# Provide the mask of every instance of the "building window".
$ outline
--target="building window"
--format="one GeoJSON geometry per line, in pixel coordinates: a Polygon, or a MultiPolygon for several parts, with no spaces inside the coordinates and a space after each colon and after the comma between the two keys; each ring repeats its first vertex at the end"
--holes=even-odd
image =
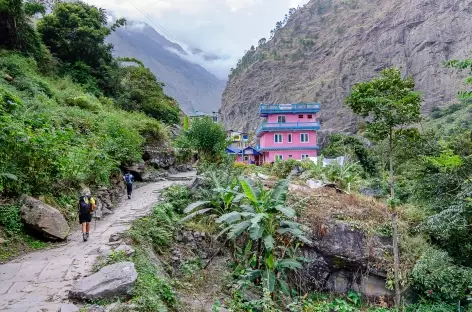
{"type": "Polygon", "coordinates": [[[292,143],[292,134],[288,134],[288,143],[292,143]]]}
{"type": "Polygon", "coordinates": [[[301,133],[300,136],[300,142],[303,143],[308,143],[309,141],[309,134],[307,133],[301,133]]]}
{"type": "Polygon", "coordinates": [[[288,158],[291,159],[293,158],[293,155],[288,155],[288,158]]]}
{"type": "Polygon", "coordinates": [[[283,138],[282,134],[274,134],[274,143],[283,143],[283,138]]]}
{"type": "Polygon", "coordinates": [[[299,120],[300,119],[303,119],[304,115],[298,115],[299,120]]]}
{"type": "Polygon", "coordinates": [[[286,116],[278,116],[278,123],[286,123],[286,116]]]}
{"type": "Polygon", "coordinates": [[[283,160],[283,155],[275,155],[275,161],[278,161],[283,160]]]}
{"type": "Polygon", "coordinates": [[[245,161],[249,161],[250,156],[249,158],[249,156],[244,156],[243,159],[245,161]]]}
{"type": "Polygon", "coordinates": [[[313,117],[313,115],[308,115],[307,117],[308,119],[312,119],[313,117]]]}
{"type": "Polygon", "coordinates": [[[309,159],[310,156],[307,154],[302,154],[301,156],[301,160],[309,159]]]}

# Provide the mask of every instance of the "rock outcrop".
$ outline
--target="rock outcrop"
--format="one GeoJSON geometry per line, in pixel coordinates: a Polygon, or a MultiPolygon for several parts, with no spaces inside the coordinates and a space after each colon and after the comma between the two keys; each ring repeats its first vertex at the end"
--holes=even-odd
{"type": "Polygon", "coordinates": [[[132,295],[131,294],[133,287],[138,275],[132,262],[122,262],[107,266],[96,273],[89,276],[83,279],[73,286],[69,294],[69,298],[75,299],[86,300],[113,298],[132,295]]]}
{"type": "Polygon", "coordinates": [[[346,293],[350,290],[357,291],[368,297],[389,297],[393,294],[385,287],[386,279],[386,273],[383,268],[385,264],[385,254],[392,253],[392,243],[390,238],[384,238],[374,235],[369,237],[362,231],[346,223],[335,221],[312,230],[311,235],[312,245],[303,249],[303,256],[311,261],[300,274],[305,287],[311,290],[325,290],[338,293],[346,293]]]}
{"type": "Polygon", "coordinates": [[[225,126],[230,129],[254,132],[261,121],[258,115],[259,103],[291,103],[303,101],[318,101],[322,103],[321,118],[323,131],[355,131],[357,119],[342,103],[355,83],[373,78],[384,68],[395,66],[401,68],[404,74],[412,75],[416,82],[417,89],[423,93],[425,114],[435,107],[449,104],[463,87],[461,74],[444,66],[444,61],[468,57],[472,48],[472,37],[469,32],[472,27],[472,0],[312,0],[288,18],[287,24],[277,31],[273,39],[249,52],[254,54],[251,61],[232,75],[224,92],[220,112],[225,126]]]}
{"type": "Polygon", "coordinates": [[[26,227],[47,238],[51,239],[62,240],[66,239],[67,235],[69,234],[70,228],[64,216],[56,209],[46,204],[39,200],[29,196],[24,196],[22,200],[23,203],[20,209],[22,222],[26,225],[26,227]]]}

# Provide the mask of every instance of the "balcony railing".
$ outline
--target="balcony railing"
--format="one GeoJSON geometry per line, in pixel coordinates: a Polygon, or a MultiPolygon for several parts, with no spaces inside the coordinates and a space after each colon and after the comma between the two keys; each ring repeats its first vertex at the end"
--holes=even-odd
{"type": "Polygon", "coordinates": [[[263,123],[257,130],[255,135],[259,136],[264,132],[272,132],[288,130],[319,130],[320,128],[320,123],[318,122],[290,122],[286,123],[263,123]]]}
{"type": "Polygon", "coordinates": [[[284,113],[292,114],[299,113],[315,113],[319,112],[320,108],[320,103],[299,103],[295,104],[260,104],[260,115],[264,117],[269,114],[284,113]]]}

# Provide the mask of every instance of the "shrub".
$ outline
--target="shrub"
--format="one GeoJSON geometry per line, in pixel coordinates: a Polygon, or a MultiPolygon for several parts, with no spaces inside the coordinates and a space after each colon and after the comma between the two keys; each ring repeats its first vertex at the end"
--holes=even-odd
{"type": "Polygon", "coordinates": [[[11,236],[20,234],[23,230],[23,226],[20,215],[20,210],[18,206],[14,205],[0,205],[0,225],[3,227],[7,234],[11,236]]]}
{"type": "Polygon", "coordinates": [[[281,178],[287,178],[291,171],[297,167],[300,166],[300,162],[294,159],[287,159],[289,160],[281,161],[276,161],[272,169],[272,173],[278,177],[281,178]]]}
{"type": "Polygon", "coordinates": [[[414,267],[411,273],[411,277],[413,288],[417,291],[419,295],[424,295],[436,301],[442,301],[452,303],[465,299],[467,288],[470,284],[472,280],[472,269],[460,266],[454,264],[452,259],[446,252],[431,248],[423,254],[414,267]]]}
{"type": "Polygon", "coordinates": [[[183,213],[183,211],[189,204],[191,200],[189,191],[188,187],[181,185],[176,184],[170,187],[163,192],[164,197],[166,202],[172,205],[172,209],[179,214],[183,213]]]}
{"type": "Polygon", "coordinates": [[[141,218],[135,222],[129,232],[130,237],[139,244],[145,246],[150,246],[159,251],[169,247],[173,241],[176,219],[173,212],[171,204],[166,203],[157,205],[150,216],[141,218]]]}

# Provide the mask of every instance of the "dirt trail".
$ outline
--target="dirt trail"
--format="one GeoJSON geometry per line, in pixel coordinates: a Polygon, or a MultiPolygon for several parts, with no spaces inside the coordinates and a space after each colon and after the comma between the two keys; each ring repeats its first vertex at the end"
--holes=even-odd
{"type": "MultiPolygon", "coordinates": [[[[67,302],[68,293],[74,283],[91,273],[92,266],[98,255],[97,249],[101,246],[109,244],[109,238],[111,234],[120,233],[127,229],[132,221],[149,213],[154,204],[158,201],[157,193],[173,184],[180,183],[190,183],[187,181],[164,181],[146,185],[136,189],[131,200],[124,199],[120,205],[115,209],[113,214],[102,220],[93,225],[89,242],[83,242],[80,231],[73,232],[68,238],[67,243],[60,247],[34,252],[0,266],[0,311],[31,312],[57,312],[63,302],[67,302]]],[[[175,180],[192,178],[196,172],[190,172],[171,176],[175,180]]]]}

